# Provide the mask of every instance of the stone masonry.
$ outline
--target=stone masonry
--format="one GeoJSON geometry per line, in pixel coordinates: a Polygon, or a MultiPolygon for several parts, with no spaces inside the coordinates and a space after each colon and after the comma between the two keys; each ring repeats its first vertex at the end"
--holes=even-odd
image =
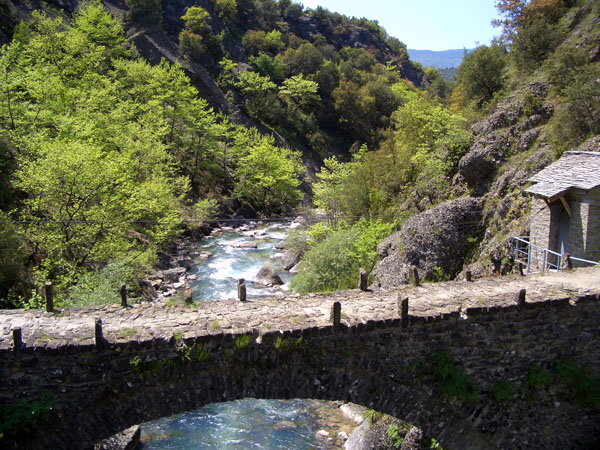
{"type": "Polygon", "coordinates": [[[7,444],[5,448],[88,448],[95,442],[135,424],[209,403],[244,398],[311,398],[350,401],[402,418],[436,437],[445,449],[528,448],[570,448],[590,443],[600,432],[600,412],[575,402],[569,387],[559,383],[535,391],[527,387],[527,377],[533,365],[550,370],[559,359],[568,357],[595,370],[600,366],[600,268],[522,278],[501,277],[470,282],[435,283],[392,291],[362,292],[358,290],[279,299],[209,302],[183,307],[146,304],[125,308],[114,306],[52,312],[30,311],[5,311],[0,314],[0,401],[14,403],[50,392],[55,401],[50,424],[38,426],[23,442],[7,444]],[[477,398],[469,401],[439,394],[431,369],[432,357],[437,351],[446,351],[467,374],[477,389],[477,398]],[[502,380],[515,386],[513,398],[500,402],[493,395],[494,386],[502,380]],[[341,326],[334,328],[329,321],[333,302],[341,303],[341,326]],[[12,331],[20,327],[25,346],[14,352],[12,331]],[[409,315],[405,325],[399,313],[399,300],[409,298],[409,315]],[[96,319],[101,319],[103,338],[95,341],[96,319]],[[517,304],[518,292],[526,288],[526,304],[517,304]]]}

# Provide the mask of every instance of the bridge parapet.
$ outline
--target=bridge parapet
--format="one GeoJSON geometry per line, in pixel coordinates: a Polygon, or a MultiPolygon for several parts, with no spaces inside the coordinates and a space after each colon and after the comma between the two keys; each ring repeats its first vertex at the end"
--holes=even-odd
{"type": "MultiPolygon", "coordinates": [[[[316,398],[351,401],[403,418],[439,438],[445,448],[514,448],[525,440],[534,448],[572,447],[578,439],[598,435],[599,408],[576,403],[567,395],[570,388],[557,379],[557,385],[534,389],[527,385],[532,366],[550,371],[561,358],[569,357],[582,366],[600,367],[600,329],[597,319],[600,308],[600,285],[581,280],[569,284],[563,277],[527,287],[527,303],[518,305],[515,297],[522,285],[508,289],[486,298],[498,299],[482,305],[474,282],[469,284],[474,297],[465,297],[460,284],[454,284],[461,302],[455,303],[448,294],[448,284],[425,286],[386,294],[350,292],[285,300],[279,311],[275,300],[249,301],[246,306],[262,312],[266,305],[287,319],[278,323],[265,316],[259,324],[246,308],[242,313],[246,320],[228,319],[223,310],[241,304],[232,302],[198,308],[165,309],[171,334],[158,316],[156,306],[152,311],[156,326],[138,334],[134,328],[114,327],[116,314],[103,316],[105,346],[99,351],[94,344],[94,317],[111,308],[83,311],[77,316],[88,328],[74,328],[82,335],[65,334],[63,339],[44,339],[40,335],[47,321],[69,319],[71,311],[56,316],[41,312],[37,326],[23,327],[23,341],[27,344],[18,355],[11,349],[10,333],[0,349],[2,383],[0,399],[11,402],[39,397],[44,391],[50,391],[55,400],[52,423],[30,434],[29,448],[86,448],[99,439],[137,423],[211,403],[246,397],[269,398],[316,398]],[[435,374],[436,356],[446,354],[471,382],[475,398],[461,398],[443,393],[435,374]],[[494,397],[494,387],[501,381],[513,384],[514,397],[501,400],[494,397]],[[341,325],[335,328],[329,323],[333,300],[341,302],[341,325]],[[398,307],[398,298],[410,298],[408,324],[405,328],[398,307]],[[418,292],[434,306],[424,310],[418,292]],[[446,295],[445,301],[431,294],[437,289],[446,295]],[[372,311],[361,319],[361,311],[372,311]],[[220,318],[219,327],[212,326],[220,318]]],[[[128,314],[143,316],[144,307],[127,309],[128,314]]]]}

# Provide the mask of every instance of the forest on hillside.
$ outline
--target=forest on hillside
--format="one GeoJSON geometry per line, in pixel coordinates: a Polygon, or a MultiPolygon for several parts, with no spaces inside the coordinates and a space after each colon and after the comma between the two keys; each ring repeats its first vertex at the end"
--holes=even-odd
{"type": "MultiPolygon", "coordinates": [[[[159,0],[125,0],[126,14],[119,22],[99,1],[83,2],[72,16],[39,10],[15,27],[12,41],[2,47],[0,57],[0,300],[3,307],[40,307],[41,299],[36,288],[48,280],[55,284],[58,302],[68,306],[70,298],[113,292],[122,280],[134,285],[156,262],[156,252],[177,237],[186,226],[220,216],[225,205],[251,217],[265,217],[290,213],[304,201],[326,211],[328,221],[291,237],[289,245],[305,253],[303,268],[292,286],[299,292],[350,288],[360,267],[370,270],[377,262],[376,244],[402,226],[407,219],[441,203],[467,195],[485,195],[481,188],[456,183],[459,163],[474,143],[471,125],[494,113],[502,102],[519,95],[523,112],[532,115],[544,107],[539,99],[522,91],[527,80],[542,81],[550,86],[549,99],[555,111],[539,139],[524,151],[531,153],[549,141],[556,156],[600,132],[600,78],[597,23],[598,5],[588,0],[499,0],[501,36],[490,46],[481,46],[466,56],[454,82],[447,82],[436,68],[423,68],[409,60],[405,46],[371,20],[350,18],[319,8],[310,11],[288,0],[208,0],[190,4],[165,5],[159,0]],[[150,65],[127,30],[141,31],[158,23],[162,34],[177,39],[182,65],[166,60],[150,65]],[[212,109],[184,67],[202,67],[218,87],[230,110],[212,109]]],[[[519,151],[511,148],[506,162],[519,151]]],[[[472,236],[474,246],[483,236],[472,236]]]]}

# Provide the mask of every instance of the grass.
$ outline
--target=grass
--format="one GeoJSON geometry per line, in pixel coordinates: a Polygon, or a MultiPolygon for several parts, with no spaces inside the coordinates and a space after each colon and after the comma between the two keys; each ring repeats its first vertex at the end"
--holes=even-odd
{"type": "Polygon", "coordinates": [[[238,336],[235,341],[236,348],[239,350],[242,350],[248,347],[252,340],[252,335],[248,334],[243,334],[245,335],[238,336]]]}
{"type": "Polygon", "coordinates": [[[137,330],[133,328],[125,328],[120,330],[119,334],[121,338],[126,339],[131,337],[136,334],[137,334],[137,330]]]}

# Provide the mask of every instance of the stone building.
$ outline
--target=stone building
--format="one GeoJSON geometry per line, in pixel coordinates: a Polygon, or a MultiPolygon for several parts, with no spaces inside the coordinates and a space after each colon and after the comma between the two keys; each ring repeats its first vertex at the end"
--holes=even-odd
{"type": "Polygon", "coordinates": [[[569,253],[572,257],[595,261],[600,261],[600,152],[580,151],[568,151],[558,160],[529,179],[534,184],[524,191],[535,196],[532,206],[532,218],[530,230],[531,243],[561,254],[569,253]]]}

